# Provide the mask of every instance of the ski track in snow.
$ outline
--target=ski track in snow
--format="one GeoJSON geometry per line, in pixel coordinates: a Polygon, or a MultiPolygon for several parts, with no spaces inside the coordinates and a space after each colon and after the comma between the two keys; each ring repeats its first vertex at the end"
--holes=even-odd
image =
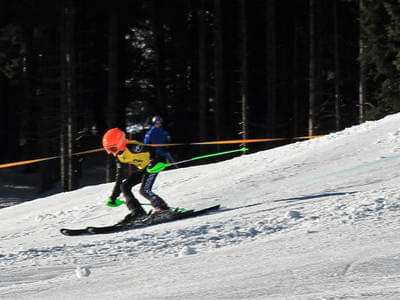
{"type": "MultiPolygon", "coordinates": [[[[32,262],[32,266],[64,265],[70,263],[83,263],[93,265],[104,265],[108,262],[123,261],[132,258],[162,257],[171,255],[176,257],[183,247],[191,247],[198,252],[211,251],[211,249],[246,243],[259,238],[267,237],[281,231],[302,230],[310,234],[317,233],[321,226],[332,224],[350,224],[371,219],[378,223],[381,219],[397,221],[396,217],[400,217],[400,202],[395,190],[381,191],[364,193],[362,201],[352,201],[360,198],[358,194],[331,195],[307,199],[283,199],[277,200],[278,205],[272,207],[264,204],[256,204],[240,208],[223,209],[216,213],[197,218],[197,222],[181,221],[140,229],[105,235],[78,237],[65,237],[65,244],[39,248],[31,247],[25,249],[23,244],[12,253],[2,253],[0,248],[1,267],[22,265],[27,261],[32,262]],[[212,217],[220,217],[225,214],[223,223],[216,221],[212,217]],[[238,219],[235,210],[243,210],[238,219]],[[200,223],[195,226],[191,223],[200,223]]],[[[1,240],[20,238],[30,235],[34,232],[30,230],[7,236],[0,236],[1,240]]],[[[42,227],[42,232],[48,232],[52,226],[52,231],[49,239],[56,238],[59,234],[53,223],[42,227]]],[[[51,220],[69,213],[59,212],[41,220],[51,220]]]]}

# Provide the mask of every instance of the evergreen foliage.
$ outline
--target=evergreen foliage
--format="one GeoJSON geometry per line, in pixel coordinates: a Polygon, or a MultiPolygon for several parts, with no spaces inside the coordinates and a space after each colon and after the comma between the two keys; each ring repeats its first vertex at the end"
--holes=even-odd
{"type": "Polygon", "coordinates": [[[367,112],[368,119],[377,119],[389,114],[400,111],[400,11],[400,1],[396,0],[365,0],[361,9],[361,20],[362,38],[365,44],[364,51],[361,61],[364,65],[367,71],[369,99],[371,108],[367,112]]]}
{"type": "MultiPolygon", "coordinates": [[[[307,136],[309,124],[310,79],[312,79],[313,129],[314,134],[324,134],[359,123],[359,86],[361,75],[365,74],[367,90],[367,115],[371,120],[400,110],[400,0],[285,0],[277,1],[155,0],[120,2],[77,0],[49,1],[0,1],[0,137],[9,147],[0,148],[0,162],[56,155],[66,151],[59,143],[66,126],[74,129],[69,134],[69,145],[76,151],[98,147],[103,133],[111,127],[117,126],[129,132],[134,139],[141,139],[152,115],[163,115],[167,129],[175,142],[241,138],[245,127],[247,138],[307,136]],[[67,7],[74,9],[74,16],[68,22],[73,31],[68,33],[62,17],[67,7]],[[310,3],[313,3],[314,50],[310,53],[310,3]],[[74,84],[68,104],[65,93],[67,80],[74,84]],[[68,52],[73,53],[73,62],[68,65],[68,77],[65,71],[68,52]],[[310,54],[314,53],[312,78],[310,76],[310,54]],[[69,112],[70,118],[65,119],[63,109],[69,112]],[[66,40],[72,50],[65,49],[66,40]],[[363,55],[358,57],[363,44],[363,55]],[[73,123],[64,124],[67,119],[73,123]]],[[[175,150],[175,158],[192,156],[206,149],[182,148],[175,150]]],[[[49,182],[48,175],[59,167],[42,164],[43,182],[49,182]]],[[[265,149],[279,144],[251,144],[251,150],[265,149]]],[[[82,158],[73,164],[77,168],[71,176],[81,173],[82,158]]],[[[59,180],[57,174],[50,181],[59,180]]]]}

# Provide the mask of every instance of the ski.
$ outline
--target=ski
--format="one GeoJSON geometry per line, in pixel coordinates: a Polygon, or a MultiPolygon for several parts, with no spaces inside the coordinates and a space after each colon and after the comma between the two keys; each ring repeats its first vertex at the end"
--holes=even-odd
{"type": "Polygon", "coordinates": [[[177,211],[170,211],[154,215],[150,215],[142,219],[136,220],[132,222],[126,222],[123,220],[117,223],[107,226],[103,226],[97,227],[93,226],[89,226],[85,228],[75,229],[63,228],[59,230],[63,235],[70,236],[111,233],[116,232],[141,228],[158,224],[189,218],[198,216],[220,208],[220,204],[206,208],[197,210],[188,210],[183,212],[177,211]]]}
{"type": "Polygon", "coordinates": [[[65,228],[60,229],[60,231],[63,235],[70,236],[81,235],[88,234],[87,228],[73,229],[65,228]]]}

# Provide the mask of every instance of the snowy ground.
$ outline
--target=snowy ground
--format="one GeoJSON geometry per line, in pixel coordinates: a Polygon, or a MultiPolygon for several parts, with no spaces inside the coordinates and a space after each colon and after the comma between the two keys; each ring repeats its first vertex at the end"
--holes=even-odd
{"type": "Polygon", "coordinates": [[[400,113],[375,122],[369,122],[323,137],[241,157],[215,164],[168,171],[160,175],[154,190],[168,200],[171,206],[198,208],[220,203],[224,206],[220,212],[204,216],[146,228],[107,235],[68,237],[59,234],[59,228],[109,224],[122,218],[127,212],[126,207],[108,208],[104,203],[112,188],[111,184],[86,187],[76,191],[54,195],[0,210],[0,299],[400,299],[400,113]]]}

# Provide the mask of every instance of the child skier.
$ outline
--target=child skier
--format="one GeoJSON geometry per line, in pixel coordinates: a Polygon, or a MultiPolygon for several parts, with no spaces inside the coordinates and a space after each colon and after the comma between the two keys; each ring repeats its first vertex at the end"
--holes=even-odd
{"type": "MultiPolygon", "coordinates": [[[[112,154],[115,158],[116,166],[116,175],[115,184],[111,195],[107,201],[108,206],[116,203],[117,197],[122,193],[124,195],[130,214],[125,217],[127,221],[144,218],[147,214],[133,194],[132,187],[141,182],[140,192],[145,198],[149,200],[154,209],[154,213],[158,213],[169,210],[168,206],[162,198],[152,192],[152,187],[157,176],[157,173],[151,174],[146,171],[146,167],[151,167],[156,163],[162,161],[163,157],[159,155],[161,147],[150,152],[133,153],[126,147],[127,140],[124,132],[116,127],[106,132],[102,140],[103,146],[108,154],[112,154]],[[133,173],[125,179],[123,177],[123,164],[131,164],[134,168],[133,173]]],[[[146,143],[153,143],[153,136],[151,133],[146,141],[146,143]]],[[[162,139],[156,139],[160,145],[162,139]]]]}

